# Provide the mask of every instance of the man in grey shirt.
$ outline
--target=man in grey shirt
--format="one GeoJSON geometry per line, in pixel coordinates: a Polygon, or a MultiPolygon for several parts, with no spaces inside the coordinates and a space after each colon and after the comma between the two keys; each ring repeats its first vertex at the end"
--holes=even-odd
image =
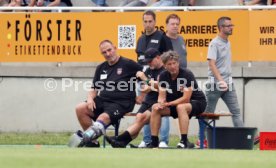
{"type": "Polygon", "coordinates": [[[169,37],[172,43],[173,49],[175,51],[178,53],[179,57],[180,68],[187,68],[187,54],[185,42],[182,36],[181,36],[177,33],[179,32],[180,18],[178,15],[174,14],[171,14],[167,16],[166,21],[166,31],[167,29],[166,36],[168,36],[169,37]]]}
{"type": "Polygon", "coordinates": [[[234,85],[231,74],[231,48],[230,43],[228,40],[228,36],[232,34],[234,24],[231,23],[231,18],[227,17],[220,17],[217,22],[219,33],[217,37],[212,40],[209,46],[207,59],[209,64],[208,73],[209,82],[206,89],[207,103],[206,112],[214,112],[218,99],[222,98],[225,103],[230,111],[233,115],[232,117],[233,123],[235,127],[242,127],[243,125],[241,118],[240,110],[234,85]],[[215,87],[210,87],[213,85],[215,87]]]}
{"type": "MultiPolygon", "coordinates": [[[[206,112],[210,112],[214,113],[219,98],[222,98],[229,110],[233,114],[232,117],[233,125],[236,127],[243,127],[243,122],[241,119],[241,115],[239,106],[236,92],[232,78],[231,73],[231,46],[227,36],[232,35],[233,28],[234,26],[231,22],[231,18],[227,17],[220,17],[217,22],[219,32],[218,36],[211,41],[209,45],[207,58],[208,62],[208,83],[206,84],[206,88],[207,106],[205,110],[206,112]]],[[[204,146],[207,144],[205,139],[204,146]]],[[[201,143],[198,140],[197,144],[201,143]]]]}

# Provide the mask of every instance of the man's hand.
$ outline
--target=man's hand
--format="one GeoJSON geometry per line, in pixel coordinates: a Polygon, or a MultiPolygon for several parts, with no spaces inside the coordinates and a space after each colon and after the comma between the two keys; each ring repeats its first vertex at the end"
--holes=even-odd
{"type": "Polygon", "coordinates": [[[156,110],[163,110],[166,106],[167,108],[167,103],[166,102],[164,103],[159,102],[156,107],[156,110]]]}
{"type": "Polygon", "coordinates": [[[220,91],[224,91],[228,90],[228,86],[226,82],[224,81],[219,81],[218,83],[220,91]]]}
{"type": "Polygon", "coordinates": [[[152,78],[150,81],[149,79],[148,85],[153,86],[159,82],[153,80],[152,78]]]}
{"type": "Polygon", "coordinates": [[[137,96],[136,99],[136,104],[142,104],[144,97],[143,95],[139,95],[141,96],[137,96]]]}
{"type": "Polygon", "coordinates": [[[152,91],[152,86],[146,85],[141,85],[141,93],[143,94],[150,93],[148,92],[152,91]]]}
{"type": "Polygon", "coordinates": [[[89,110],[94,111],[96,109],[96,105],[93,99],[91,100],[89,100],[87,101],[88,107],[89,110]]]}
{"type": "Polygon", "coordinates": [[[163,103],[164,108],[165,107],[167,107],[171,106],[171,103],[170,102],[167,102],[163,103]]]}
{"type": "Polygon", "coordinates": [[[143,73],[145,72],[139,71],[136,73],[136,77],[142,79],[140,80],[146,81],[147,79],[146,75],[143,73]]]}

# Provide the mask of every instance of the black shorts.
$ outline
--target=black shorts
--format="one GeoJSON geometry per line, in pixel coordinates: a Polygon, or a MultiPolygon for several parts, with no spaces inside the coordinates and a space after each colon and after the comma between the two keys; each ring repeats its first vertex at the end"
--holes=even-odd
{"type": "Polygon", "coordinates": [[[92,112],[94,113],[94,117],[91,118],[95,121],[96,121],[100,114],[104,113],[104,112],[108,114],[110,118],[111,122],[111,124],[115,124],[119,122],[117,121],[122,118],[123,118],[124,115],[129,112],[132,112],[133,108],[134,108],[135,102],[134,100],[119,100],[113,101],[109,100],[105,100],[98,96],[97,95],[94,99],[95,105],[96,103],[96,109],[92,112]]]}
{"type": "Polygon", "coordinates": [[[151,111],[152,110],[152,106],[154,103],[153,104],[149,103],[151,104],[144,102],[143,102],[140,107],[137,113],[143,113],[148,110],[151,111]]]}
{"type": "MultiPolygon", "coordinates": [[[[196,116],[202,113],[202,111],[203,113],[205,109],[207,104],[206,101],[202,100],[204,101],[195,100],[191,100],[192,110],[190,114],[189,113],[189,118],[193,117],[191,116],[196,116]]],[[[176,110],[176,106],[171,106],[170,108],[169,106],[170,112],[170,116],[172,116],[174,118],[178,118],[178,114],[176,110]]]]}

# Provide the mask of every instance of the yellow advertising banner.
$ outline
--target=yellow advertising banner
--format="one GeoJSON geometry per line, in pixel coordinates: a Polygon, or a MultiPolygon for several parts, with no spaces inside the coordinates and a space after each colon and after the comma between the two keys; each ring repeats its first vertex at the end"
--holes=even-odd
{"type": "MultiPolygon", "coordinates": [[[[235,61],[246,61],[248,54],[248,32],[249,26],[246,22],[248,19],[248,11],[193,11],[191,12],[181,12],[177,13],[181,18],[181,29],[180,34],[185,40],[187,48],[188,56],[188,61],[206,61],[207,56],[207,52],[209,44],[213,38],[217,36],[218,32],[217,26],[217,22],[218,18],[223,16],[227,16],[232,18],[232,22],[235,26],[233,31],[233,35],[229,39],[231,43],[233,59],[235,61]]],[[[158,21],[162,20],[162,22],[157,22],[161,25],[162,23],[165,27],[165,19],[169,13],[162,12],[158,17],[158,21]]]]}
{"type": "MultiPolygon", "coordinates": [[[[96,62],[103,61],[98,45],[103,39],[110,39],[118,48],[119,54],[134,60],[137,58],[135,51],[137,40],[143,31],[142,16],[143,12],[93,12],[89,13],[85,12],[81,13],[73,12],[75,13],[1,13],[0,42],[0,62],[96,62]]],[[[236,11],[191,11],[187,12],[181,11],[174,12],[170,11],[162,11],[156,12],[157,16],[157,28],[166,32],[166,26],[165,21],[167,16],[172,13],[176,13],[180,16],[181,20],[180,30],[179,34],[184,37],[186,43],[188,55],[188,61],[206,61],[208,45],[218,32],[216,25],[217,19],[222,16],[230,16],[235,27],[233,33],[230,38],[233,56],[233,61],[264,60],[276,60],[275,55],[275,35],[273,27],[276,28],[276,24],[270,20],[275,17],[276,11],[236,11]],[[269,41],[266,45],[265,39],[272,39],[272,46],[269,41]]]]}
{"type": "Polygon", "coordinates": [[[1,26],[0,31],[3,36],[1,36],[1,41],[1,52],[0,61],[37,62],[77,62],[88,61],[92,62],[103,61],[98,50],[98,45],[101,40],[107,38],[112,40],[117,39],[117,32],[118,16],[111,13],[106,13],[102,14],[98,13],[31,13],[21,14],[14,13],[10,14],[1,14],[1,26]],[[102,20],[109,20],[106,22],[102,20]]]}
{"type": "Polygon", "coordinates": [[[267,10],[269,11],[254,11],[250,12],[250,41],[250,47],[249,60],[258,61],[276,61],[276,22],[273,20],[276,19],[276,11],[271,10],[273,11],[267,10]]]}

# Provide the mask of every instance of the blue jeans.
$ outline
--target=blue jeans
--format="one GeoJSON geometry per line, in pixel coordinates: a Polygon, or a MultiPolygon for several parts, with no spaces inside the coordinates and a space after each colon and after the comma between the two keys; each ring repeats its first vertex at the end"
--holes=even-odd
{"type": "Polygon", "coordinates": [[[150,6],[156,6],[154,7],[163,6],[178,6],[178,0],[161,0],[159,1],[154,3],[150,6]]]}
{"type": "MultiPolygon", "coordinates": [[[[162,117],[162,119],[160,131],[160,141],[162,141],[166,142],[167,145],[169,142],[169,138],[170,124],[169,117],[162,117]]],[[[144,134],[143,141],[146,143],[150,143],[151,141],[151,133],[150,126],[151,125],[147,124],[143,127],[144,134]]]]}
{"type": "Polygon", "coordinates": [[[207,88],[211,88],[212,83],[211,85],[209,82],[206,86],[207,90],[206,92],[207,102],[206,112],[214,112],[219,98],[223,98],[222,99],[227,106],[229,110],[233,115],[232,116],[232,120],[234,127],[243,127],[243,123],[241,119],[241,115],[236,92],[234,85],[234,83],[229,84],[228,87],[229,89],[226,91],[220,91],[216,84],[213,84],[214,85],[213,90],[214,88],[214,92],[207,88]]]}
{"type": "Polygon", "coordinates": [[[92,0],[93,4],[94,3],[98,6],[109,6],[106,4],[106,0],[92,0]]]}
{"type": "Polygon", "coordinates": [[[205,110],[206,112],[210,112],[214,113],[216,108],[217,103],[220,97],[221,98],[227,106],[229,110],[232,114],[232,120],[234,127],[243,127],[244,125],[242,120],[241,119],[241,115],[236,92],[234,85],[234,83],[229,84],[228,87],[229,89],[226,91],[221,91],[218,86],[217,84],[211,83],[207,83],[206,86],[206,90],[207,106],[205,110]]]}

